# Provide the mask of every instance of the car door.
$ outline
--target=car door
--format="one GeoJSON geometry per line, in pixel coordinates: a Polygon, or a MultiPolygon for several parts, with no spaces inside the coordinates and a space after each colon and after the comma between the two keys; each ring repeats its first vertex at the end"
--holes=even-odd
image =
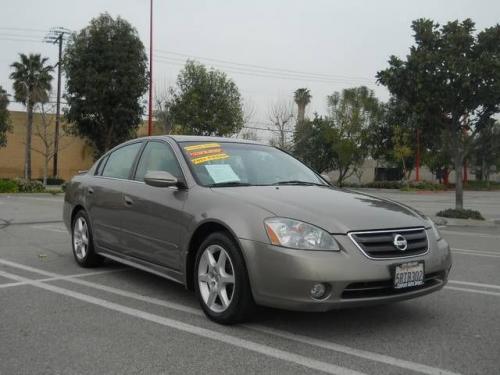
{"type": "Polygon", "coordinates": [[[145,146],[138,161],[134,178],[135,183],[128,184],[124,191],[124,199],[128,202],[127,211],[123,213],[123,240],[128,253],[143,260],[177,270],[181,270],[181,261],[180,240],[182,231],[184,230],[189,219],[183,211],[184,202],[188,194],[186,190],[175,187],[153,187],[144,183],[144,176],[149,171],[167,171],[179,179],[184,179],[179,163],[170,145],[162,141],[149,141],[145,146]]]}
{"type": "Polygon", "coordinates": [[[101,250],[110,250],[116,252],[123,252],[124,249],[121,232],[121,223],[124,213],[128,211],[125,205],[122,190],[127,183],[132,172],[135,160],[143,143],[144,142],[136,142],[122,146],[114,150],[108,155],[104,157],[96,170],[96,174],[91,179],[88,184],[86,193],[87,207],[92,225],[95,245],[101,250]]]}

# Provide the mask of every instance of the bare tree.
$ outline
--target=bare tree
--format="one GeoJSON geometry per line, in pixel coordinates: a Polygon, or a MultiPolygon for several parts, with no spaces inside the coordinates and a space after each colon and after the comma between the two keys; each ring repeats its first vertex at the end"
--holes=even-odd
{"type": "Polygon", "coordinates": [[[253,129],[252,125],[256,110],[253,101],[249,100],[250,99],[245,99],[243,103],[243,118],[244,124],[242,129],[237,133],[233,136],[236,138],[248,140],[258,141],[259,139],[257,132],[253,129]]]}
{"type": "Polygon", "coordinates": [[[259,136],[258,138],[257,132],[250,129],[243,129],[237,136],[238,138],[246,140],[259,141],[259,136]]]}
{"type": "Polygon", "coordinates": [[[293,107],[293,103],[282,100],[278,100],[270,106],[268,113],[268,119],[272,126],[268,129],[273,133],[273,137],[269,143],[284,150],[288,150],[292,148],[293,138],[294,124],[293,120],[294,116],[293,107]]]}
{"type": "Polygon", "coordinates": [[[36,109],[38,110],[40,117],[40,121],[35,121],[33,135],[40,140],[41,148],[39,149],[33,146],[30,148],[34,151],[42,155],[44,160],[43,169],[43,183],[46,187],[49,170],[49,164],[57,152],[69,146],[71,142],[68,141],[64,143],[62,141],[66,136],[65,131],[59,132],[57,141],[59,143],[57,151],[55,147],[56,143],[55,134],[55,116],[52,115],[55,107],[54,105],[47,107],[47,105],[43,102],[36,105],[36,109]]]}
{"type": "Polygon", "coordinates": [[[171,115],[170,110],[172,103],[172,96],[170,88],[163,91],[155,94],[155,104],[154,115],[158,124],[160,125],[164,134],[170,134],[173,129],[173,124],[171,115]]]}
{"type": "Polygon", "coordinates": [[[254,102],[250,99],[244,99],[243,106],[243,113],[244,127],[249,126],[253,121],[255,114],[256,110],[254,102]]]}

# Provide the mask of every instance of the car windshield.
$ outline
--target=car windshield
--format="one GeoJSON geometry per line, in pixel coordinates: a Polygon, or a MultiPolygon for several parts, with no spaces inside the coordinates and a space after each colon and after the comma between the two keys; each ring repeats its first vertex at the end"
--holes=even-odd
{"type": "Polygon", "coordinates": [[[273,147],[255,144],[224,142],[181,142],[181,147],[185,157],[197,181],[204,186],[238,186],[261,185],[319,185],[326,186],[325,182],[314,172],[299,161],[288,154],[273,147]]]}

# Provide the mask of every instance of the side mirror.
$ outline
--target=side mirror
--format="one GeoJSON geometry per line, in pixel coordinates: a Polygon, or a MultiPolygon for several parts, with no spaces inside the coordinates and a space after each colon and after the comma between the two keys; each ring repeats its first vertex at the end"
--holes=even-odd
{"type": "Polygon", "coordinates": [[[156,187],[164,187],[179,186],[179,182],[178,179],[168,172],[164,171],[148,171],[144,177],[144,182],[148,185],[156,187]]]}

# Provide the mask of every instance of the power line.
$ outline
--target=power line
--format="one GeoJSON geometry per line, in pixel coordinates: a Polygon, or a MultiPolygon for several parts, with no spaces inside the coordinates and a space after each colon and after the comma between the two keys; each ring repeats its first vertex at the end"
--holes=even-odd
{"type": "MultiPolygon", "coordinates": [[[[289,79],[312,80],[321,82],[336,83],[354,83],[350,80],[345,78],[323,78],[301,74],[281,73],[262,70],[257,69],[253,68],[240,68],[223,64],[219,64],[215,65],[227,71],[251,73],[258,76],[289,79]]],[[[167,57],[161,57],[156,58],[160,61],[176,62],[184,64],[185,60],[177,58],[167,57]]]]}
{"type": "MultiPolygon", "coordinates": [[[[154,51],[158,52],[161,58],[166,58],[173,59],[170,55],[178,56],[187,59],[189,58],[216,62],[223,65],[242,68],[245,70],[254,70],[261,73],[286,74],[311,77],[312,76],[323,79],[338,80],[359,81],[372,82],[371,77],[354,76],[320,73],[272,67],[261,65],[244,63],[217,58],[182,53],[174,51],[159,49],[154,49],[154,51]]],[[[49,29],[19,28],[18,27],[0,27],[0,30],[12,30],[24,33],[24,35],[20,34],[10,34],[9,36],[35,38],[39,35],[35,36],[33,32],[40,32],[45,33],[51,30],[49,29]],[[26,35],[27,32],[30,35],[26,35]]]]}
{"type": "Polygon", "coordinates": [[[32,31],[45,33],[50,30],[49,29],[45,29],[29,28],[11,27],[0,27],[0,30],[9,30],[25,32],[25,31],[32,32],[32,31]]]}
{"type": "Polygon", "coordinates": [[[158,49],[157,50],[160,54],[173,55],[184,57],[217,62],[227,64],[243,67],[247,67],[262,70],[272,71],[281,73],[285,72],[288,73],[301,75],[316,76],[322,78],[327,78],[336,79],[341,78],[353,80],[365,80],[370,81],[371,79],[367,77],[354,76],[336,75],[320,73],[302,71],[271,67],[260,65],[242,63],[226,60],[214,58],[191,55],[170,51],[158,49]]]}
{"type": "MultiPolygon", "coordinates": [[[[257,127],[251,126],[244,126],[241,128],[246,129],[259,130],[273,132],[281,132],[279,131],[274,129],[268,128],[257,127]]],[[[292,130],[282,130],[283,132],[290,133],[294,133],[294,131],[292,130]]]]}
{"type": "MultiPolygon", "coordinates": [[[[273,78],[287,80],[292,80],[308,82],[316,82],[330,84],[346,84],[359,85],[359,83],[353,82],[346,79],[323,79],[315,77],[310,77],[297,75],[287,74],[282,74],[267,72],[261,72],[253,70],[240,68],[220,66],[219,68],[224,71],[229,73],[238,74],[257,77],[269,78],[273,78]]],[[[158,57],[154,59],[161,63],[169,65],[181,66],[185,66],[185,61],[181,59],[170,58],[164,57],[158,57]]],[[[372,84],[365,84],[368,86],[372,86],[372,84]]]]}
{"type": "Polygon", "coordinates": [[[37,39],[31,38],[33,39],[23,38],[5,37],[3,37],[0,33],[0,40],[4,41],[23,42],[30,42],[39,43],[43,43],[45,42],[41,39],[43,38],[37,39]]]}
{"type": "MultiPolygon", "coordinates": [[[[191,58],[215,62],[224,70],[236,74],[247,75],[268,78],[284,79],[302,81],[309,81],[334,84],[349,84],[358,85],[364,83],[368,86],[374,86],[373,82],[370,78],[366,77],[326,74],[322,73],[310,72],[289,69],[277,68],[260,65],[243,63],[221,59],[187,54],[171,51],[159,49],[155,49],[160,55],[154,59],[161,63],[180,66],[185,64],[185,59],[191,58]],[[172,57],[167,55],[181,56],[181,58],[172,57]]],[[[18,28],[7,28],[0,28],[0,30],[16,30],[26,34],[8,34],[0,32],[0,40],[22,41],[29,42],[42,42],[33,35],[33,31],[42,32],[47,30],[40,29],[18,28]],[[31,34],[27,36],[26,32],[31,34]]]]}

